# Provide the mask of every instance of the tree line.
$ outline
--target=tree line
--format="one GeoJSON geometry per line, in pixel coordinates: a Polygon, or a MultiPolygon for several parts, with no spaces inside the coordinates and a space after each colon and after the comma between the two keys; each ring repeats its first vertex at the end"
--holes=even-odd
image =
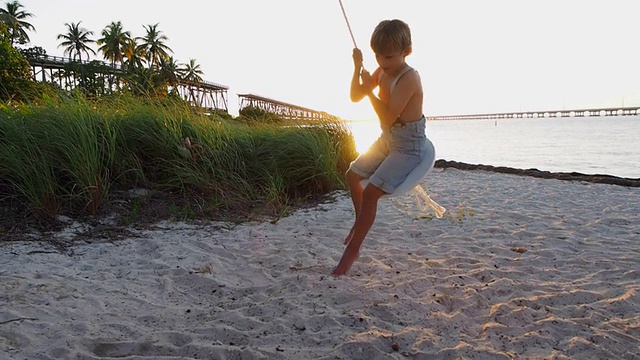
{"type": "MultiPolygon", "coordinates": [[[[81,72],[83,77],[96,78],[101,72],[106,71],[99,61],[90,61],[90,55],[100,55],[114,67],[119,66],[122,74],[117,88],[141,95],[170,95],[178,83],[197,84],[202,81],[203,71],[194,58],[185,63],[180,63],[172,55],[173,51],[167,44],[169,39],[159,28],[159,24],[142,25],[146,33],[139,37],[132,36],[131,32],[124,29],[121,21],[113,21],[104,28],[97,39],[93,38],[94,32],[82,27],[82,21],[65,23],[66,32],[56,35],[60,42],[58,47],[64,49],[64,55],[69,57],[71,64],[65,67],[65,74],[81,72]],[[97,45],[97,52],[92,48],[93,44],[97,45]],[[85,56],[88,64],[83,65],[85,56]]],[[[23,48],[16,46],[30,43],[29,32],[36,28],[27,21],[34,15],[28,12],[19,1],[7,1],[4,8],[0,8],[0,24],[4,25],[0,32],[0,41],[4,42],[4,50],[0,50],[0,66],[8,70],[10,63],[16,62],[15,55],[7,46],[16,50],[25,58],[46,55],[46,51],[40,47],[23,48]]],[[[7,88],[11,79],[3,79],[0,74],[0,96],[6,96],[7,88]]],[[[97,83],[95,79],[83,83],[97,83]]],[[[21,63],[20,68],[25,66],[21,63]]],[[[16,74],[21,75],[19,70],[16,74]]]]}

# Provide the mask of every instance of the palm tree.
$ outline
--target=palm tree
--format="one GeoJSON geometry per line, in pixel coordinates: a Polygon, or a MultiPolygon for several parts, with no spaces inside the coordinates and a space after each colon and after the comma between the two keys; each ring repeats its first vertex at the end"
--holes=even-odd
{"type": "Polygon", "coordinates": [[[69,55],[70,60],[76,60],[76,56],[81,62],[83,53],[87,54],[87,59],[89,59],[89,51],[95,55],[97,53],[86,44],[89,43],[95,43],[95,40],[90,39],[89,36],[94,34],[93,32],[80,27],[81,21],[76,24],[72,22],[71,24],[65,23],[67,27],[67,34],[58,34],[57,39],[64,39],[64,41],[60,43],[58,47],[64,46],[65,47],[64,53],[69,55]]]}
{"type": "Polygon", "coordinates": [[[124,59],[122,64],[123,66],[123,71],[126,75],[124,79],[125,84],[128,84],[129,89],[135,93],[139,93],[140,89],[144,88],[144,84],[147,80],[145,79],[148,77],[146,71],[147,70],[144,66],[144,53],[135,38],[129,38],[125,43],[122,49],[124,59]]]}
{"type": "Polygon", "coordinates": [[[179,65],[175,59],[171,56],[166,59],[161,59],[159,63],[159,78],[161,82],[170,86],[175,86],[178,82],[181,76],[181,70],[179,65]]]}
{"type": "Polygon", "coordinates": [[[139,45],[146,55],[146,58],[150,66],[150,69],[154,70],[161,59],[167,59],[172,51],[164,42],[169,40],[167,36],[157,29],[158,23],[154,25],[143,26],[146,31],[146,35],[138,39],[142,41],[139,45]]]}
{"type": "Polygon", "coordinates": [[[190,59],[189,64],[184,64],[180,69],[182,76],[183,83],[187,84],[187,87],[189,94],[188,100],[198,103],[198,100],[196,96],[196,87],[202,80],[201,74],[202,76],[203,72],[201,69],[199,64],[197,64],[195,59],[190,59]]]}
{"type": "Polygon", "coordinates": [[[143,67],[144,53],[141,48],[137,43],[136,39],[132,38],[128,38],[125,42],[122,48],[123,58],[124,56],[123,65],[128,69],[133,69],[143,67]]]}
{"type": "Polygon", "coordinates": [[[189,64],[184,64],[180,69],[182,75],[182,79],[189,85],[193,84],[197,84],[201,82],[203,73],[199,64],[197,64],[195,59],[190,59],[189,64]]]}
{"type": "Polygon", "coordinates": [[[120,21],[110,23],[105,29],[102,30],[102,37],[97,40],[97,45],[101,45],[98,49],[98,51],[102,52],[104,58],[111,61],[114,67],[116,62],[122,63],[125,57],[124,53],[124,49],[131,37],[130,31],[123,31],[122,25],[120,21]]]}
{"type": "Polygon", "coordinates": [[[19,9],[24,8],[18,1],[6,2],[6,9],[0,9],[0,21],[6,24],[8,29],[10,42],[12,46],[16,41],[20,44],[24,44],[30,42],[30,39],[25,30],[35,31],[35,28],[29,23],[23,20],[35,15],[32,14],[19,9]]]}

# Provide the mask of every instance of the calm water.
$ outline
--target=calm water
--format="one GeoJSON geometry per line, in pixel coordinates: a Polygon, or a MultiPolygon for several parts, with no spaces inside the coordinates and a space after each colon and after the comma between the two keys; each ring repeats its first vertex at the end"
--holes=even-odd
{"type": "MultiPolygon", "coordinates": [[[[554,118],[486,120],[451,120],[431,121],[427,122],[427,134],[436,147],[437,159],[453,160],[473,164],[481,164],[525,169],[532,168],[556,172],[578,172],[588,174],[606,174],[623,177],[640,178],[640,116],[594,117],[581,118],[554,118]]],[[[365,149],[380,133],[376,122],[353,122],[351,126],[359,150],[365,149]]]]}

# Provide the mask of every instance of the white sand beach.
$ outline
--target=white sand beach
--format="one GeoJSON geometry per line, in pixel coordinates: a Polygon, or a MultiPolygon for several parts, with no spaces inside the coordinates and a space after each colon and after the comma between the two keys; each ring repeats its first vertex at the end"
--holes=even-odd
{"type": "Polygon", "coordinates": [[[488,172],[435,169],[424,181],[432,198],[448,210],[444,217],[420,216],[412,196],[381,202],[377,219],[350,273],[342,278],[329,276],[343,252],[342,242],[352,224],[351,199],[341,192],[332,201],[296,212],[274,223],[223,224],[159,223],[151,228],[118,229],[123,239],[112,241],[101,235],[110,224],[90,225],[71,221],[64,232],[33,235],[43,241],[0,242],[0,359],[529,359],[640,359],[640,188],[536,178],[488,172]]]}

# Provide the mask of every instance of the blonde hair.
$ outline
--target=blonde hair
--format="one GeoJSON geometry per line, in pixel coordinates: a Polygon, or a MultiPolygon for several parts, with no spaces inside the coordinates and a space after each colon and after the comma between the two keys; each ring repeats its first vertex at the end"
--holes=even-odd
{"type": "Polygon", "coordinates": [[[391,20],[383,20],[375,28],[371,37],[371,47],[376,54],[383,54],[396,51],[402,51],[409,50],[412,44],[411,41],[411,34],[409,26],[404,22],[397,19],[391,20]]]}

